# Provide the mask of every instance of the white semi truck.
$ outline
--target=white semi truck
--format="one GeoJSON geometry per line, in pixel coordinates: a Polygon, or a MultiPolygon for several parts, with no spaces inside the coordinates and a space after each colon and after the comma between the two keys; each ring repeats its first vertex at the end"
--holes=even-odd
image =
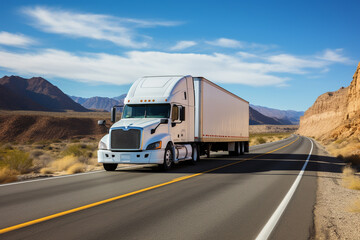
{"type": "MultiPolygon", "coordinates": [[[[180,161],[188,160],[195,163],[199,160],[199,156],[206,154],[210,157],[210,151],[228,151],[232,155],[239,155],[249,151],[249,106],[248,102],[202,77],[194,77],[189,76],[157,76],[143,77],[134,82],[125,98],[121,120],[115,122],[116,106],[111,110],[111,121],[114,123],[109,130],[109,134],[105,135],[99,143],[98,162],[103,164],[105,170],[114,171],[119,163],[134,164],[157,164],[165,170],[170,168],[180,161]]],[[[99,120],[99,125],[106,125],[105,120],[99,120]]]]}

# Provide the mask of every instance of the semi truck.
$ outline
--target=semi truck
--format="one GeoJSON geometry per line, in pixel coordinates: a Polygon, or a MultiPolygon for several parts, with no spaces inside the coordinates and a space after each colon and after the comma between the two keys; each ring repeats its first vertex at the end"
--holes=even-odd
{"type": "MultiPolygon", "coordinates": [[[[105,171],[114,171],[118,164],[157,164],[165,171],[181,161],[191,161],[194,165],[199,159],[200,155],[210,156],[211,151],[228,151],[230,155],[239,155],[249,151],[249,102],[230,92],[203,77],[181,76],[149,76],[143,77],[134,82],[124,100],[124,106],[114,106],[111,111],[111,120],[113,124],[106,135],[100,141],[98,147],[98,162],[103,164],[105,171]],[[123,108],[121,119],[116,122],[116,112],[119,107],[123,108]]],[[[99,120],[98,124],[106,126],[105,120],[99,120]]]]}

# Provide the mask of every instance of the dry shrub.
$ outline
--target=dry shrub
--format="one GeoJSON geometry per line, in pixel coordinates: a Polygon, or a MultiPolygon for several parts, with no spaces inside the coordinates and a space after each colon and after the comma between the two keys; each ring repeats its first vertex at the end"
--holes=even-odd
{"type": "Polygon", "coordinates": [[[79,163],[76,163],[71,166],[67,169],[67,173],[71,174],[80,173],[84,172],[86,169],[86,165],[82,163],[78,162],[79,163]]]}
{"type": "Polygon", "coordinates": [[[0,168],[0,183],[6,183],[13,182],[17,180],[17,175],[19,175],[19,172],[15,170],[11,169],[8,167],[4,167],[0,168]]]}
{"type": "Polygon", "coordinates": [[[37,169],[46,167],[46,166],[50,165],[50,164],[53,160],[53,158],[49,155],[45,153],[46,154],[44,154],[37,158],[33,160],[34,168],[38,168],[37,169]]]}
{"type": "Polygon", "coordinates": [[[92,157],[92,153],[93,149],[89,146],[85,144],[71,144],[73,145],[69,145],[62,153],[63,156],[74,155],[72,156],[81,157],[92,157]]]}
{"type": "Polygon", "coordinates": [[[14,149],[15,150],[10,150],[3,153],[2,156],[3,160],[1,161],[2,165],[6,166],[12,170],[15,170],[21,173],[27,173],[31,171],[31,167],[33,166],[33,160],[29,157],[29,153],[24,152],[20,150],[14,149]]]}
{"type": "Polygon", "coordinates": [[[53,172],[54,171],[50,168],[42,168],[40,171],[41,174],[52,174],[53,172]]]}
{"type": "Polygon", "coordinates": [[[347,188],[349,189],[360,190],[360,177],[355,175],[355,170],[352,168],[348,166],[343,169],[343,174],[342,185],[347,188]]]}
{"type": "Polygon", "coordinates": [[[54,161],[50,164],[50,167],[56,171],[65,171],[71,167],[73,165],[78,162],[78,158],[72,155],[69,155],[54,161]]]}
{"type": "Polygon", "coordinates": [[[44,152],[40,150],[35,150],[30,152],[30,157],[34,159],[39,157],[44,154],[44,152]]]}
{"type": "Polygon", "coordinates": [[[337,156],[345,161],[352,163],[354,165],[360,165],[360,144],[357,138],[351,138],[353,139],[343,140],[339,145],[340,140],[337,140],[334,142],[329,143],[326,147],[326,148],[333,156],[337,156]]]}
{"type": "Polygon", "coordinates": [[[260,144],[266,143],[266,140],[262,137],[258,137],[257,139],[257,143],[260,144]]]}
{"type": "Polygon", "coordinates": [[[1,147],[3,150],[13,150],[14,149],[12,145],[13,144],[7,143],[5,144],[1,147]]]}

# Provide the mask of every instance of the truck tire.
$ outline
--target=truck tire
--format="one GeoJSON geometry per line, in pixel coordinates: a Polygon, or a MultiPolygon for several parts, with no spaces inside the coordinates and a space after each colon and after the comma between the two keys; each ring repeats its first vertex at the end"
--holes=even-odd
{"type": "Polygon", "coordinates": [[[194,166],[196,163],[197,161],[198,163],[199,157],[199,147],[195,144],[193,144],[192,147],[192,157],[191,162],[194,166]]]}
{"type": "Polygon", "coordinates": [[[103,163],[103,166],[106,171],[115,171],[117,167],[118,164],[107,163],[103,163]]]}
{"type": "Polygon", "coordinates": [[[164,163],[159,165],[161,169],[165,171],[171,169],[173,165],[174,161],[174,156],[173,149],[171,145],[172,144],[168,144],[166,148],[165,147],[164,158],[164,163]]]}

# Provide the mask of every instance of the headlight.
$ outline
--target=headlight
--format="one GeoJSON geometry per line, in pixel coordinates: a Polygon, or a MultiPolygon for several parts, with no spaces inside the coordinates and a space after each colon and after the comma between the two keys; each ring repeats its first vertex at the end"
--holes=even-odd
{"type": "Polygon", "coordinates": [[[150,150],[161,149],[162,143],[163,142],[160,141],[152,143],[147,146],[146,150],[150,150]]]}
{"type": "Polygon", "coordinates": [[[106,144],[104,142],[100,141],[98,145],[98,149],[101,150],[107,150],[108,149],[106,144]]]}

